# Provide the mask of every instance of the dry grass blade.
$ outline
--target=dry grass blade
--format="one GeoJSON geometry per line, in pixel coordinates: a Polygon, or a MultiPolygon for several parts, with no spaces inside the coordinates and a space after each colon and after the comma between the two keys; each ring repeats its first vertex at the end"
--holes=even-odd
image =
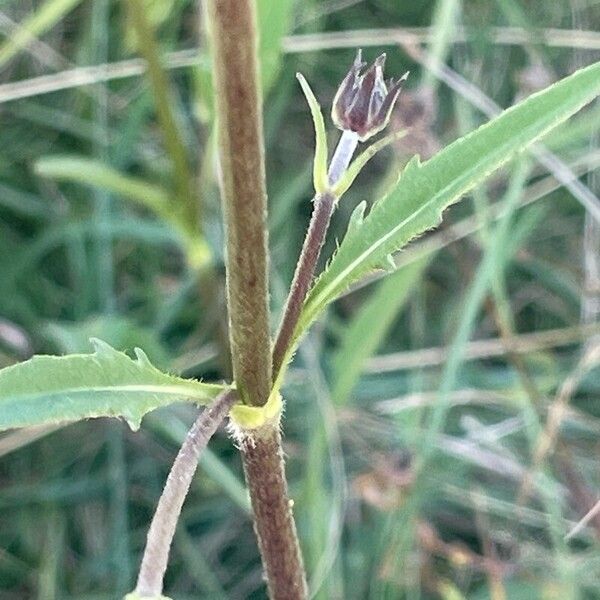
{"type": "MultiPolygon", "coordinates": [[[[284,41],[284,51],[291,53],[301,53],[345,48],[393,46],[400,44],[429,44],[437,33],[430,27],[415,27],[413,28],[385,28],[303,34],[288,36],[284,41]]],[[[584,31],[550,28],[539,30],[540,37],[544,44],[550,47],[567,48],[576,48],[593,51],[600,49],[600,34],[595,31],[584,31]]],[[[531,32],[521,27],[494,27],[489,29],[490,43],[502,45],[524,45],[531,42],[531,32]]],[[[464,43],[481,37],[481,31],[467,28],[456,28],[451,39],[455,43],[464,43]]]]}
{"type": "Polygon", "coordinates": [[[548,410],[548,415],[546,425],[539,438],[533,456],[531,465],[521,483],[517,498],[517,505],[522,505],[526,502],[530,494],[536,474],[555,446],[561,424],[565,416],[568,405],[582,380],[588,372],[600,364],[600,345],[584,354],[569,377],[563,383],[548,410]]]}
{"type": "Polygon", "coordinates": [[[598,515],[600,515],[600,500],[593,506],[590,510],[569,532],[565,537],[565,541],[571,539],[579,534],[587,525],[589,523],[598,515]]]}
{"type": "MultiPolygon", "coordinates": [[[[506,339],[499,338],[473,341],[469,342],[464,353],[464,360],[475,360],[503,356],[510,353],[523,354],[542,351],[579,342],[600,333],[600,324],[591,324],[511,336],[506,339]]],[[[448,356],[448,350],[445,346],[419,350],[382,355],[372,358],[367,362],[366,372],[379,373],[407,369],[437,366],[444,363],[448,356]]]]}
{"type": "MultiPolygon", "coordinates": [[[[35,37],[33,37],[27,45],[23,49],[41,63],[56,69],[70,67],[69,61],[48,44],[35,37]]],[[[8,37],[14,36],[19,30],[19,24],[14,21],[5,13],[0,13],[0,28],[4,34],[8,37]]]]}
{"type": "Polygon", "coordinates": [[[16,430],[8,433],[0,438],[0,457],[3,457],[28,445],[47,435],[61,428],[63,425],[45,425],[16,430]]]}
{"type": "MultiPolygon", "coordinates": [[[[145,61],[141,59],[131,59],[110,63],[74,68],[57,73],[35,77],[20,81],[5,83],[0,85],[0,104],[8,102],[63,90],[126,78],[139,76],[145,73],[147,68],[145,61]]],[[[163,63],[164,67],[169,69],[187,67],[195,65],[202,61],[197,48],[169,53],[164,56],[163,63]]]]}

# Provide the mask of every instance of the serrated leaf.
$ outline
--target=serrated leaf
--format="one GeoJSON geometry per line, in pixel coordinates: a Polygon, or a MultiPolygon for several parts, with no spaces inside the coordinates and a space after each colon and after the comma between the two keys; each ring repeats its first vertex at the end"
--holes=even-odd
{"type": "Polygon", "coordinates": [[[395,187],[382,199],[376,203],[360,225],[355,225],[346,235],[324,274],[320,277],[308,296],[303,316],[312,320],[321,309],[359,279],[384,262],[386,255],[399,250],[415,237],[439,224],[445,209],[521,151],[568,118],[600,94],[600,62],[581,70],[505,111],[498,117],[452,144],[422,165],[415,159],[408,164],[395,187]]]}
{"type": "Polygon", "coordinates": [[[19,364],[0,370],[0,430],[12,428],[72,421],[96,417],[123,417],[133,429],[138,429],[143,415],[159,407],[183,400],[206,405],[228,386],[209,384],[182,378],[162,372],[152,365],[142,350],[137,349],[135,360],[99,340],[93,339],[95,353],[60,356],[39,355],[19,364]]]}
{"type": "MultiPolygon", "coordinates": [[[[362,208],[354,214],[351,225],[333,258],[308,295],[284,363],[291,357],[301,336],[328,305],[352,284],[383,264],[388,254],[398,251],[412,239],[439,224],[444,210],[502,166],[541,137],[559,125],[600,94],[600,62],[581,70],[512,107],[471,133],[451,144],[422,165],[416,157],[406,166],[397,183],[385,197],[375,203],[368,215],[361,220],[362,208]]],[[[273,393],[277,393],[285,369],[281,369],[276,378],[273,393]]]]}

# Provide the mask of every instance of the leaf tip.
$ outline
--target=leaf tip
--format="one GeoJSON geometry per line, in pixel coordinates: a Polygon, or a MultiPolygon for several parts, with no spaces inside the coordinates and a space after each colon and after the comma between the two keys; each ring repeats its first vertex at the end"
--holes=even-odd
{"type": "Polygon", "coordinates": [[[89,340],[94,350],[94,352],[100,356],[107,356],[105,357],[113,356],[119,352],[109,344],[98,338],[94,337],[90,337],[89,340]]]}
{"type": "Polygon", "coordinates": [[[123,417],[125,421],[130,428],[133,432],[137,432],[140,428],[142,420],[142,415],[130,413],[127,414],[123,413],[123,417]]]}
{"type": "Polygon", "coordinates": [[[310,86],[307,81],[301,73],[295,73],[309,106],[315,130],[315,152],[313,170],[313,181],[316,193],[324,193],[328,189],[327,166],[328,157],[327,154],[327,139],[324,121],[320,106],[310,86]]]}
{"type": "Polygon", "coordinates": [[[139,347],[135,347],[134,350],[137,360],[137,364],[142,367],[149,367],[154,368],[150,360],[145,352],[139,347]]]}

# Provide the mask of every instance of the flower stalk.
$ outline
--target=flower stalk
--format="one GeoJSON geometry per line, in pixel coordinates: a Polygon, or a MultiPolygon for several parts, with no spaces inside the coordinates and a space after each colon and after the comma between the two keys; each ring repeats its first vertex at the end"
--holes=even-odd
{"type": "Polygon", "coordinates": [[[282,319],[276,337],[273,350],[273,374],[277,374],[282,366],[300,314],[303,303],[313,279],[317,264],[324,242],[337,199],[330,191],[316,196],[313,201],[313,211],[308,230],[302,248],[283,313],[282,319]]]}
{"type": "Polygon", "coordinates": [[[273,355],[273,371],[276,382],[294,338],[294,334],[307,294],[312,283],[317,265],[336,204],[363,167],[377,152],[403,134],[393,134],[373,144],[351,164],[352,158],[360,141],[365,141],[383,129],[388,123],[407,73],[395,82],[391,80],[386,84],[383,78],[384,53],[361,75],[361,70],[365,66],[360,49],[352,66],[338,89],[332,105],[332,119],[342,133],[330,163],[327,168],[327,145],[323,118],[317,101],[303,76],[297,76],[307,99],[315,125],[316,141],[314,179],[316,194],[313,200],[313,211],[275,341],[273,355]]]}
{"type": "Polygon", "coordinates": [[[331,161],[328,171],[328,177],[329,185],[333,187],[340,179],[347,169],[358,145],[359,138],[357,133],[349,130],[344,130],[341,136],[331,161]]]}

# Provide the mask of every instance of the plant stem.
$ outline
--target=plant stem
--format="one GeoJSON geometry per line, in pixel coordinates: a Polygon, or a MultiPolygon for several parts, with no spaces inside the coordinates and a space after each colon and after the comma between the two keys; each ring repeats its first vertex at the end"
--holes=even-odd
{"type": "Polygon", "coordinates": [[[335,185],[347,169],[358,144],[358,134],[352,131],[344,130],[340,138],[329,167],[328,173],[328,177],[330,185],[335,185]]]}
{"type": "MultiPolygon", "coordinates": [[[[265,405],[271,389],[271,354],[268,315],[266,196],[262,131],[262,104],[258,87],[257,42],[255,3],[250,0],[209,0],[207,4],[212,46],[215,102],[218,112],[218,124],[222,193],[227,233],[227,284],[232,358],[235,380],[243,402],[256,406],[265,405]]],[[[239,430],[237,434],[253,509],[255,526],[270,595],[273,600],[304,600],[307,596],[304,570],[286,483],[278,417],[253,430],[239,430]]]]}
{"type": "Polygon", "coordinates": [[[271,356],[268,311],[266,196],[264,153],[262,134],[262,105],[258,87],[257,42],[255,7],[251,0],[210,0],[207,4],[212,46],[215,101],[218,111],[218,125],[222,194],[227,234],[227,284],[231,347],[234,377],[242,402],[256,406],[264,405],[269,397],[271,382],[271,356]]]}
{"type": "MultiPolygon", "coordinates": [[[[310,286],[313,280],[315,271],[326,236],[337,199],[332,193],[328,192],[315,196],[313,202],[314,206],[308,230],[303,245],[274,345],[273,356],[273,372],[276,377],[281,367],[296,327],[301,310],[310,286]]],[[[329,183],[333,186],[339,180],[346,170],[356,149],[359,140],[356,133],[349,131],[343,131],[330,164],[328,172],[329,183]]]]}
{"type": "Polygon", "coordinates": [[[276,419],[255,430],[244,432],[237,437],[243,458],[244,471],[252,503],[255,529],[264,563],[269,596],[273,600],[305,600],[308,595],[303,563],[298,544],[297,534],[292,511],[293,502],[289,498],[285,474],[278,415],[276,419]]]}
{"type": "Polygon", "coordinates": [[[149,531],[136,586],[136,592],[142,598],[159,598],[162,592],[164,574],[167,567],[169,552],[181,510],[197,467],[200,454],[237,399],[236,391],[229,391],[221,395],[199,415],[186,437],[178,453],[170,472],[153,518],[149,531]]]}
{"type": "Polygon", "coordinates": [[[305,238],[279,328],[273,350],[273,374],[277,374],[281,367],[291,340],[307,293],[314,276],[315,270],[335,206],[336,199],[330,192],[315,196],[313,211],[307,234],[305,238]]]}

